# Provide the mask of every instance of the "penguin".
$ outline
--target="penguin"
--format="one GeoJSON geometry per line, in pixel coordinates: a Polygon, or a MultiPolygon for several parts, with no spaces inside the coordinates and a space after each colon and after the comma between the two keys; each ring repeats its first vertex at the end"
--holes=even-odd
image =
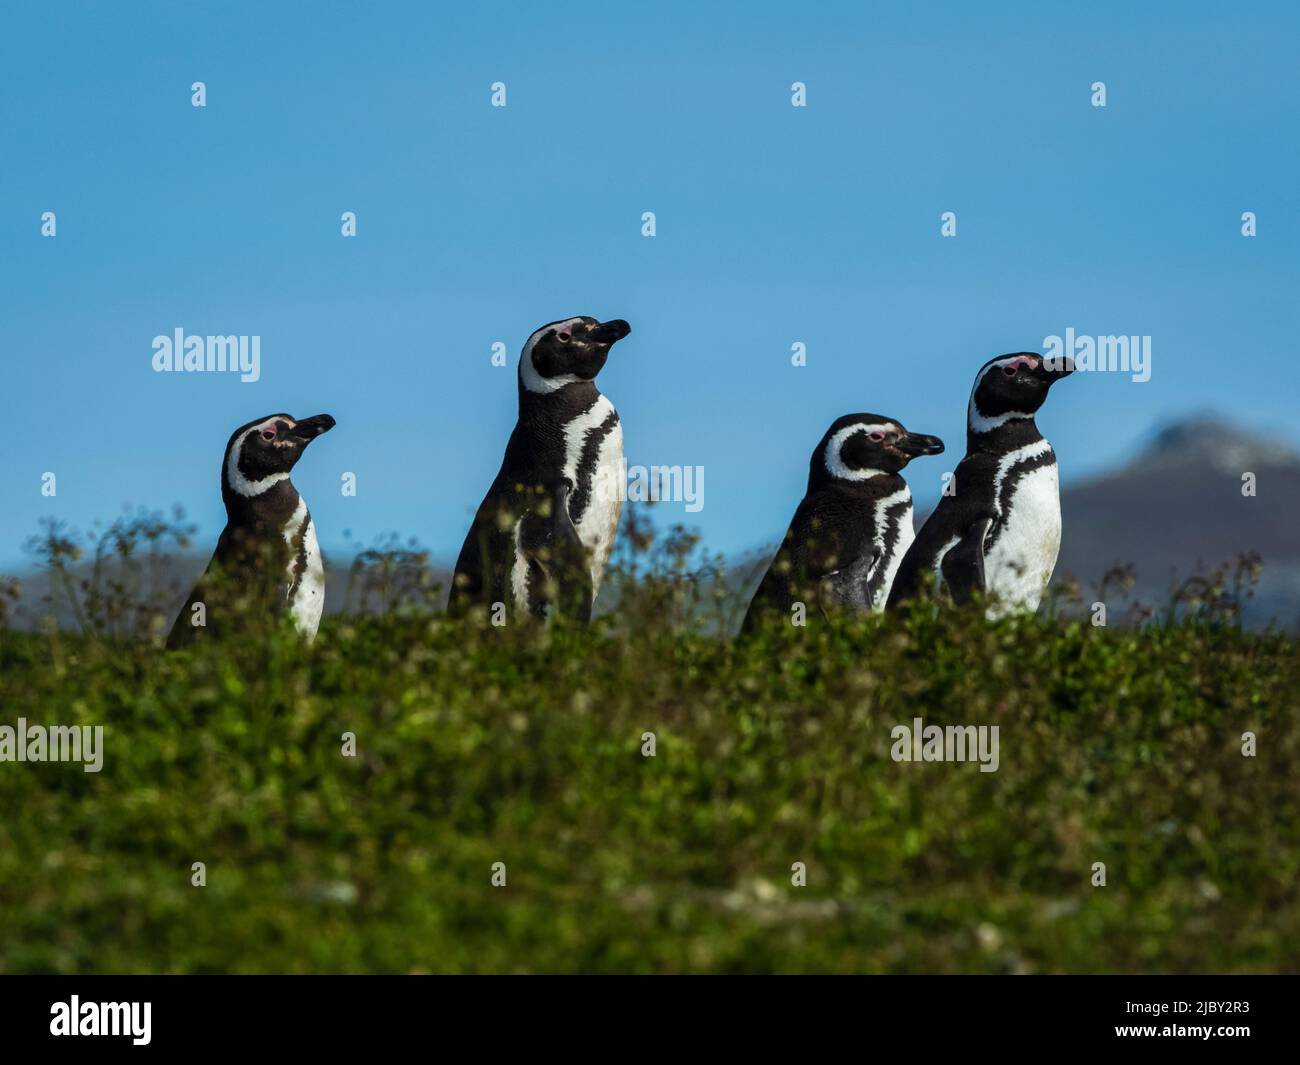
{"type": "Polygon", "coordinates": [[[335,419],[326,413],[299,421],[283,413],[260,418],[236,429],[225,446],[221,470],[222,496],[228,518],[209,564],[174,623],[167,642],[169,648],[180,647],[226,627],[231,616],[249,608],[264,614],[289,613],[296,628],[310,642],[316,635],[324,605],[324,570],[314,525],[306,504],[290,480],[290,473],[310,442],[335,426],[335,419]],[[194,606],[203,602],[204,626],[194,625],[194,606]]]}
{"type": "Polygon", "coordinates": [[[630,334],[630,324],[620,319],[603,322],[587,315],[550,322],[532,333],[522,349],[518,374],[518,419],[507,445],[501,467],[476,513],[455,565],[448,611],[460,616],[476,605],[492,611],[499,602],[518,616],[546,617],[555,611],[588,622],[612,548],[623,502],[623,432],[617,411],[594,383],[613,345],[630,334]]]}
{"type": "Polygon", "coordinates": [[[1052,385],[1075,370],[1070,358],[1048,360],[1038,353],[1020,352],[998,356],[986,362],[977,373],[968,404],[966,454],[953,475],[951,494],[945,494],[918,534],[901,565],[888,601],[891,608],[921,592],[945,587],[954,602],[966,602],[977,592],[987,597],[986,615],[993,618],[1037,608],[1055,567],[1062,533],[1056,453],[1035,424],[1035,415],[1046,400],[1052,385]]]}
{"type": "Polygon", "coordinates": [[[827,430],[811,457],[807,490],[794,515],[780,549],[755,592],[741,627],[742,634],[753,631],[764,618],[789,619],[793,602],[818,607],[827,615],[844,610],[858,613],[882,611],[896,571],[914,536],[911,493],[900,472],[915,456],[942,454],[945,445],[938,437],[908,432],[897,419],[861,412],[840,417],[827,430]]]}

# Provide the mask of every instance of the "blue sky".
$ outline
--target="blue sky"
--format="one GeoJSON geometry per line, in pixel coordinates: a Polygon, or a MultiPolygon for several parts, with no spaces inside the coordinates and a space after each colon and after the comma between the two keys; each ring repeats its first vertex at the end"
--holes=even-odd
{"type": "Polygon", "coordinates": [[[634,333],[617,347],[599,381],[622,414],[630,463],[703,465],[706,506],[696,515],[668,503],[659,518],[699,525],[712,549],[737,551],[777,540],[803,490],[810,450],[837,415],[866,409],[948,440],[950,454],[911,467],[915,495],[931,499],[960,455],[972,372],[994,353],[1039,348],[1052,333],[1151,335],[1152,380],[1142,385],[1116,374],[1078,375],[1057,389],[1041,418],[1068,481],[1119,463],[1163,421],[1206,408],[1300,441],[1293,417],[1300,378],[1291,332],[1300,278],[1300,101],[1293,50],[1300,19],[1293,5],[1097,4],[501,4],[7,4],[0,19],[0,362],[6,411],[0,468],[0,564],[13,565],[44,514],[82,528],[131,504],[185,506],[209,548],[223,522],[217,477],[222,446],[233,427],[265,413],[334,414],[339,426],[313,446],[295,474],[329,549],[396,529],[453,558],[515,421],[517,351],[536,325],[573,314],[628,318],[634,333]],[[153,373],[151,339],[175,330],[262,336],[262,379],[153,373]],[[490,366],[492,342],[507,344],[510,368],[490,366]],[[957,212],[958,236],[940,237],[941,212],[957,212]],[[1240,214],[1257,212],[1259,236],[1241,237],[1240,214]],[[806,82],[808,107],[790,106],[791,82],[806,82]],[[339,217],[355,210],[359,236],[342,238],[339,217]],[[1090,106],[1091,83],[1106,82],[1107,108],[1090,106]],[[190,106],[193,81],[207,83],[207,108],[190,106]],[[57,212],[57,237],[40,236],[43,211],[57,212]],[[58,474],[58,497],[41,496],[42,472],[58,474]],[[506,83],[508,106],[490,107],[492,82],[506,83]],[[656,212],[657,236],[641,237],[641,212],[656,212]],[[342,472],[358,475],[356,498],[340,495],[342,472]],[[790,366],[793,342],[807,344],[808,366],[790,366]]]}

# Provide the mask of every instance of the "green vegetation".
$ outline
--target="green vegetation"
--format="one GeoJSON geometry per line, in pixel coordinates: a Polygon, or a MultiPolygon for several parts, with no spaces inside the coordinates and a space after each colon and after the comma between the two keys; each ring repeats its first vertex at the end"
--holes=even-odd
{"type": "Polygon", "coordinates": [[[816,619],[738,643],[708,633],[710,584],[691,581],[689,536],[659,542],[636,582],[625,568],[622,608],[585,630],[558,624],[540,632],[455,625],[419,609],[328,620],[309,649],[281,628],[252,639],[163,656],[147,640],[116,635],[0,632],[0,722],[105,725],[104,769],[95,775],[74,764],[0,764],[0,972],[676,972],[1295,971],[1300,968],[1300,660],[1295,639],[1198,616],[1126,630],[1048,616],[988,623],[969,612],[917,607],[909,614],[839,626],[816,619]],[[890,729],[917,716],[932,724],[999,725],[1000,768],[892,761],[890,729]],[[206,863],[206,887],[191,886],[192,863],[206,863]],[[792,886],[792,863],[806,863],[807,887],[792,886]],[[1258,735],[1257,756],[1242,757],[1245,731],[1258,735]],[[490,885],[494,862],[506,863],[506,887],[490,885]],[[1105,862],[1107,886],[1092,887],[1093,862],[1105,862]],[[343,756],[343,733],[356,734],[357,756],[343,756]],[[656,756],[642,756],[643,733],[655,733],[656,756]]]}

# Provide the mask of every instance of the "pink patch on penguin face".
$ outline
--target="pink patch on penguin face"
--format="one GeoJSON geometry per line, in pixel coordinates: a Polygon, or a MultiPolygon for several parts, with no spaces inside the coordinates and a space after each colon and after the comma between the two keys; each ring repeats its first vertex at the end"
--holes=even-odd
{"type": "Polygon", "coordinates": [[[1012,376],[1016,374],[1020,367],[1024,366],[1031,370],[1036,369],[1038,365],[1038,361],[1032,357],[1028,356],[1021,356],[1001,364],[1002,372],[1008,376],[1012,376]]]}

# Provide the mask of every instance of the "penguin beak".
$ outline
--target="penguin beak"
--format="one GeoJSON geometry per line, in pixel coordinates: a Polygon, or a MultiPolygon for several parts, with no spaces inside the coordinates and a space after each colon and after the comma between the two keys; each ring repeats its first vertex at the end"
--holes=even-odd
{"type": "Polygon", "coordinates": [[[1040,362],[1037,372],[1049,385],[1062,378],[1075,372],[1076,367],[1073,359],[1069,356],[1064,356],[1057,358],[1043,358],[1040,362]]]}
{"type": "Polygon", "coordinates": [[[596,343],[611,345],[627,336],[631,332],[630,325],[625,320],[617,319],[595,325],[589,329],[585,338],[596,343]]]}
{"type": "Polygon", "coordinates": [[[333,428],[336,423],[334,418],[327,414],[321,414],[297,422],[293,430],[293,435],[307,442],[312,440],[333,428]]]}
{"type": "Polygon", "coordinates": [[[897,449],[911,458],[923,455],[935,455],[943,453],[945,448],[941,439],[935,436],[912,433],[908,432],[898,442],[897,449]]]}

